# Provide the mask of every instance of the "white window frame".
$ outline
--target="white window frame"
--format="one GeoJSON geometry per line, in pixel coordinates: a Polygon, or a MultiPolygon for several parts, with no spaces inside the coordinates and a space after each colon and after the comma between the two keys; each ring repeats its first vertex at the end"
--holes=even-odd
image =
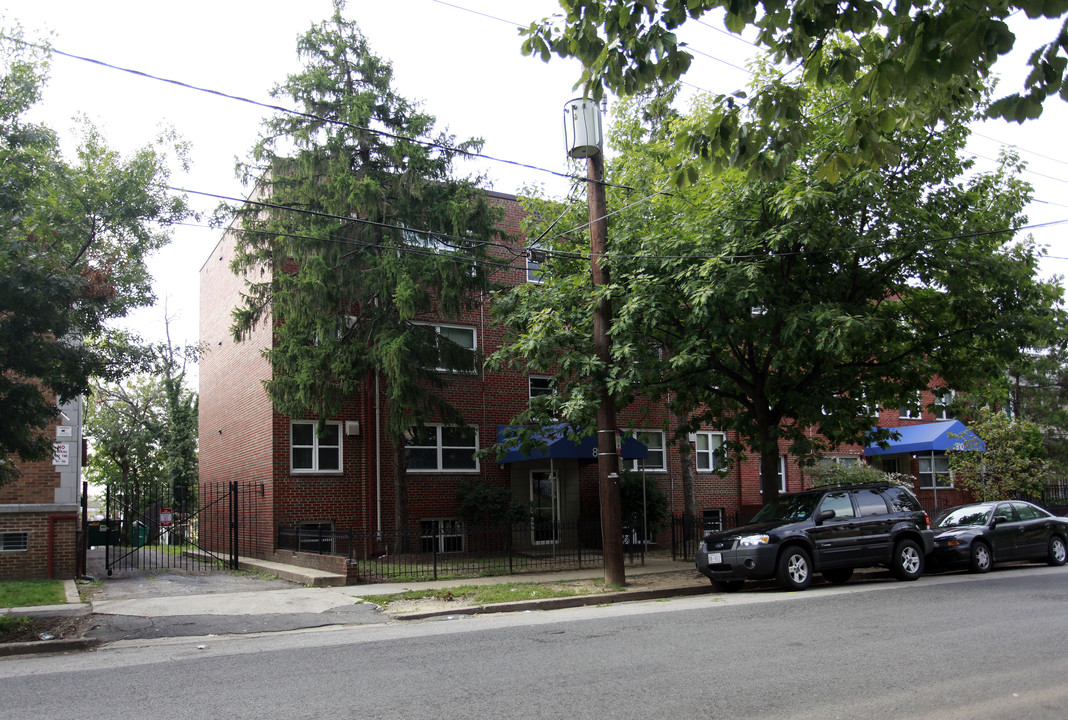
{"type": "Polygon", "coordinates": [[[531,400],[535,397],[555,394],[555,386],[553,376],[535,375],[530,375],[528,378],[528,396],[531,400]],[[540,385],[543,381],[545,386],[535,388],[536,380],[540,385]]]}
{"type": "Polygon", "coordinates": [[[934,415],[936,420],[947,420],[952,419],[949,413],[949,407],[955,397],[955,390],[943,387],[935,390],[934,393],[935,398],[934,403],[934,415]]]}
{"type": "Polygon", "coordinates": [[[628,468],[635,471],[658,472],[667,472],[667,455],[664,431],[649,429],[632,429],[626,434],[644,444],[649,450],[649,457],[642,459],[637,459],[626,461],[628,468]],[[659,463],[652,465],[650,461],[657,453],[660,458],[659,463]],[[655,439],[659,442],[659,446],[647,441],[649,439],[655,439]]]}
{"type": "Polygon", "coordinates": [[[343,472],[343,451],[344,437],[340,422],[325,422],[326,427],[337,428],[337,445],[321,445],[321,439],[316,431],[317,421],[297,420],[290,420],[290,454],[289,458],[290,472],[294,474],[339,474],[343,472]],[[320,451],[324,449],[336,447],[337,455],[337,468],[320,469],[320,451]],[[294,438],[294,428],[299,425],[311,425],[312,445],[296,445],[294,438]],[[312,464],[310,468],[303,467],[299,468],[295,466],[295,450],[311,448],[312,458],[312,464]]]}
{"type": "Polygon", "coordinates": [[[532,250],[528,250],[525,259],[526,281],[530,283],[541,284],[545,283],[545,272],[539,259],[544,255],[543,251],[532,250]]]}
{"type": "Polygon", "coordinates": [[[478,331],[476,327],[469,325],[449,323],[415,323],[434,328],[436,336],[436,342],[440,344],[443,340],[451,342],[456,342],[442,333],[442,329],[470,331],[472,347],[460,346],[471,351],[472,355],[472,366],[468,368],[449,368],[440,364],[440,351],[438,355],[439,364],[433,370],[440,372],[462,374],[477,374],[478,342],[478,331]]]}
{"type": "Polygon", "coordinates": [[[0,534],[0,552],[5,553],[28,552],[29,546],[29,531],[6,531],[0,534]]]}
{"type": "Polygon", "coordinates": [[[477,453],[480,447],[479,442],[479,432],[476,427],[458,428],[474,432],[473,445],[444,445],[443,436],[444,429],[458,426],[446,426],[442,424],[429,424],[424,427],[435,432],[435,445],[414,445],[406,443],[405,450],[435,450],[435,467],[429,468],[407,468],[407,472],[424,474],[431,473],[437,473],[476,474],[480,472],[480,462],[477,453]],[[471,449],[474,466],[458,468],[450,467],[444,467],[444,456],[446,451],[467,449],[471,449]]]}
{"type": "Polygon", "coordinates": [[[933,490],[954,489],[954,480],[952,470],[949,463],[949,458],[944,455],[917,455],[918,468],[917,472],[920,490],[933,490]],[[926,464],[929,470],[923,469],[926,464]]]}
{"type": "Polygon", "coordinates": [[[906,420],[917,420],[922,419],[923,410],[922,407],[922,398],[921,394],[917,392],[914,397],[913,401],[904,405],[899,408],[899,419],[906,420]]]}
{"type": "Polygon", "coordinates": [[[723,471],[726,467],[726,463],[722,448],[726,441],[726,433],[714,431],[699,431],[694,434],[695,443],[694,450],[695,470],[700,473],[711,473],[723,471]],[[706,458],[706,466],[702,468],[702,458],[706,458]],[[706,449],[701,449],[702,441],[707,445],[706,449]],[[713,441],[718,438],[718,445],[713,441]]]}
{"type": "Polygon", "coordinates": [[[454,553],[463,553],[465,544],[465,535],[463,521],[457,518],[444,517],[436,518],[420,518],[420,548],[422,552],[435,552],[439,554],[454,553]],[[431,549],[426,549],[429,543],[431,549]]]}
{"type": "Polygon", "coordinates": [[[833,456],[825,456],[819,460],[819,464],[823,466],[828,466],[835,465],[843,467],[852,467],[859,466],[862,461],[861,456],[855,455],[835,455],[833,456]]]}
{"type": "MultiPolygon", "coordinates": [[[[784,494],[787,492],[786,483],[786,455],[779,455],[778,465],[779,485],[779,490],[780,494],[784,494]]],[[[761,457],[758,465],[759,475],[762,476],[762,457],[761,457]]],[[[761,483],[760,492],[763,493],[762,482],[761,483]]]]}

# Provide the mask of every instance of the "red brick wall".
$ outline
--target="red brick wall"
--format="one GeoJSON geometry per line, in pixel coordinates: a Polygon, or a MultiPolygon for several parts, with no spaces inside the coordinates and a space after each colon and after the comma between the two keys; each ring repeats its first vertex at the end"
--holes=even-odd
{"type": "Polygon", "coordinates": [[[79,522],[75,519],[67,517],[68,513],[26,512],[22,513],[0,513],[0,533],[28,533],[28,549],[24,551],[0,552],[0,580],[73,579],[76,575],[76,533],[79,522]]]}

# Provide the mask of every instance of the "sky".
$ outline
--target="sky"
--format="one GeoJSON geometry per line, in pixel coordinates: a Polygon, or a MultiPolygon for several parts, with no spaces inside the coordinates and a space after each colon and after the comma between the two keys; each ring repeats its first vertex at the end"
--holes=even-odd
{"type": "MultiPolygon", "coordinates": [[[[572,89],[580,69],[574,60],[555,59],[548,63],[521,54],[517,27],[558,11],[556,0],[392,0],[349,0],[345,15],[358,23],[376,54],[394,63],[394,90],[415,101],[459,138],[483,137],[485,154],[500,160],[463,163],[461,171],[486,173],[491,189],[512,194],[534,184],[561,198],[569,183],[552,173],[582,172],[564,153],[563,105],[581,92],[572,89]]],[[[312,25],[332,14],[331,0],[190,0],[180,3],[137,0],[0,0],[0,26],[17,19],[30,37],[48,35],[56,50],[190,85],[266,103],[285,104],[270,98],[269,90],[299,68],[294,41],[312,25]]],[[[150,143],[164,126],[172,126],[190,145],[191,171],[174,173],[172,184],[195,192],[242,198],[247,192],[234,175],[235,160],[248,156],[268,109],[109,68],[99,64],[56,55],[43,99],[30,117],[62,133],[74,127],[74,116],[84,115],[101,129],[110,146],[124,154],[150,143]]],[[[1052,99],[1039,120],[1020,125],[989,120],[976,127],[967,151],[975,155],[977,171],[991,169],[1001,147],[1013,144],[1030,167],[1024,178],[1035,187],[1034,200],[1027,211],[1031,226],[1068,220],[1068,154],[1065,150],[1068,104],[1052,99]]],[[[162,339],[167,316],[172,340],[179,344],[198,343],[198,272],[221,236],[205,220],[218,201],[191,193],[192,206],[206,215],[203,221],[174,229],[172,242],[151,260],[158,303],[127,318],[128,326],[150,339],[162,339]]],[[[752,45],[723,31],[722,24],[710,18],[679,33],[696,55],[683,89],[721,93],[743,88],[750,77],[743,67],[756,52],[752,45]]],[[[1068,274],[1068,223],[1037,227],[1030,231],[1049,253],[1039,269],[1044,276],[1068,274]]],[[[1016,23],[1018,52],[998,64],[1004,87],[1015,87],[1022,77],[1026,52],[1054,30],[1048,22],[1037,35],[1016,23]]]]}

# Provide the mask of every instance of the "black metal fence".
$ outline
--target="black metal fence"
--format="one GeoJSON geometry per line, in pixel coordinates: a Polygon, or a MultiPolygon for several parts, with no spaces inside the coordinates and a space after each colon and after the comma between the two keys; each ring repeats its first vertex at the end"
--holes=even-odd
{"type": "Polygon", "coordinates": [[[238,554],[252,555],[256,526],[262,516],[259,510],[264,491],[261,482],[230,483],[206,483],[178,494],[168,483],[140,484],[136,486],[107,487],[105,499],[105,516],[103,520],[86,523],[85,540],[87,546],[105,546],[105,565],[109,576],[116,570],[136,570],[178,568],[189,570],[236,569],[238,554]]]}
{"type": "MultiPolygon", "coordinates": [[[[601,567],[603,563],[600,522],[594,521],[536,523],[496,526],[471,526],[458,521],[424,522],[418,532],[336,530],[325,527],[278,528],[277,549],[344,556],[357,567],[357,582],[385,582],[402,579],[413,581],[515,574],[540,570],[557,570],[601,567]]],[[[632,564],[643,562],[645,546],[634,532],[624,535],[625,560],[632,564]]]]}

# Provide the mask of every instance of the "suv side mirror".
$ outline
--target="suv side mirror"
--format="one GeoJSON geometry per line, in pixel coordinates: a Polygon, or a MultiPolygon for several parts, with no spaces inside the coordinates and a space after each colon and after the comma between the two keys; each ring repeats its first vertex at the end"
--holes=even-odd
{"type": "Polygon", "coordinates": [[[832,509],[820,510],[816,519],[816,524],[822,524],[824,521],[832,519],[836,516],[836,511],[832,509]]]}

